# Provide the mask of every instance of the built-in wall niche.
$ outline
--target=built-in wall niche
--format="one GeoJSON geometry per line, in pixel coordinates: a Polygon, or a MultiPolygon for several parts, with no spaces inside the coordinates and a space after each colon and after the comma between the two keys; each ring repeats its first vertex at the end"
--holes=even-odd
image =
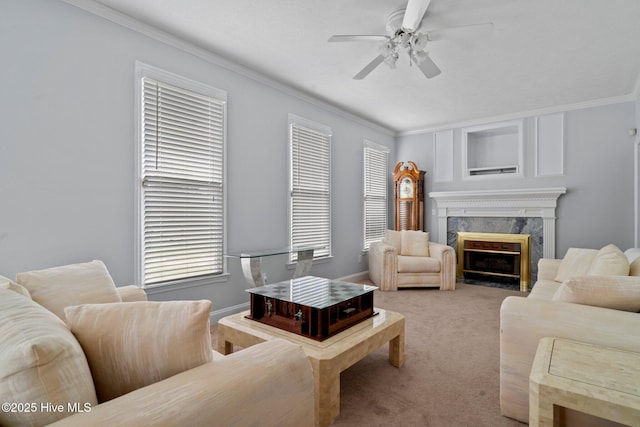
{"type": "Polygon", "coordinates": [[[519,120],[462,128],[462,150],[463,178],[470,179],[523,176],[523,122],[519,120]]]}

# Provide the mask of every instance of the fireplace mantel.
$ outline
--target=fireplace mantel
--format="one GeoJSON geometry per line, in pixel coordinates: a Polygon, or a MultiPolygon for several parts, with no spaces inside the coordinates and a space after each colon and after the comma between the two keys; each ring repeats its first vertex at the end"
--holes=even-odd
{"type": "Polygon", "coordinates": [[[438,238],[440,243],[446,244],[447,238],[447,217],[539,217],[543,219],[544,236],[543,241],[543,254],[545,258],[555,258],[555,214],[558,198],[568,190],[564,187],[556,187],[554,188],[536,188],[497,190],[456,191],[444,192],[430,192],[428,196],[436,201],[438,220],[438,238]]]}

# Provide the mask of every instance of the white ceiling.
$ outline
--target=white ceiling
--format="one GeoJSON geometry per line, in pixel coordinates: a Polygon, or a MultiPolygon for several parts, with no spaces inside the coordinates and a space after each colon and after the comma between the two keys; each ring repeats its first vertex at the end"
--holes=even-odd
{"type": "Polygon", "coordinates": [[[434,41],[426,48],[443,73],[427,80],[415,66],[410,67],[406,54],[401,55],[396,70],[381,65],[362,81],[351,78],[378,54],[377,44],[367,42],[327,43],[332,34],[385,34],[386,15],[407,4],[401,0],[98,0],[104,5],[191,42],[218,55],[398,132],[433,129],[451,124],[537,111],[613,98],[631,99],[637,95],[640,70],[640,0],[432,0],[422,26],[422,31],[472,23],[493,22],[493,34],[473,39],[434,41]]]}

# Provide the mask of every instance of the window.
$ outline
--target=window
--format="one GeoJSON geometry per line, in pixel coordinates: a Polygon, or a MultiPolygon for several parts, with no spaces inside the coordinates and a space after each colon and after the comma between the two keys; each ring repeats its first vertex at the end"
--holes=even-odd
{"type": "Polygon", "coordinates": [[[382,240],[387,226],[387,219],[388,205],[387,198],[388,190],[387,186],[388,180],[388,157],[389,149],[385,147],[375,144],[369,141],[365,141],[364,148],[364,239],[363,250],[368,251],[372,242],[382,240]]]}
{"type": "MultiPolygon", "coordinates": [[[[327,127],[290,114],[289,120],[290,134],[290,202],[289,210],[290,224],[290,245],[294,247],[312,246],[323,248],[314,250],[314,258],[326,257],[331,256],[331,232],[330,179],[331,175],[330,164],[331,129],[327,127]]],[[[297,254],[292,252],[290,262],[296,262],[297,254]]]]}
{"type": "Polygon", "coordinates": [[[144,286],[165,284],[224,273],[225,212],[224,163],[226,104],[227,93],[139,63],[136,68],[139,87],[140,124],[139,129],[139,221],[138,262],[137,271],[139,282],[144,286]]]}

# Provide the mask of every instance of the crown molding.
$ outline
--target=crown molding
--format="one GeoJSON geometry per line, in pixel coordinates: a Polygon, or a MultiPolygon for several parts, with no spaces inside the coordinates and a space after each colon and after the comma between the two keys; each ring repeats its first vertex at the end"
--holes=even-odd
{"type": "MultiPolygon", "coordinates": [[[[402,132],[398,132],[397,136],[408,136],[467,127],[482,124],[504,121],[519,119],[547,114],[557,113],[569,111],[609,105],[626,102],[631,102],[637,100],[637,95],[632,94],[587,101],[578,103],[555,106],[515,113],[469,120],[460,122],[446,123],[431,127],[402,132]]],[[[634,92],[639,91],[638,85],[640,82],[640,75],[634,92]]]]}
{"type": "Polygon", "coordinates": [[[309,103],[324,110],[376,131],[394,137],[398,135],[397,131],[370,120],[327,101],[323,100],[300,89],[293,87],[268,76],[229,60],[207,49],[178,37],[158,28],[140,21],[97,2],[93,0],[62,0],[66,3],[121,26],[193,55],[208,62],[270,87],[288,95],[309,103]]]}

